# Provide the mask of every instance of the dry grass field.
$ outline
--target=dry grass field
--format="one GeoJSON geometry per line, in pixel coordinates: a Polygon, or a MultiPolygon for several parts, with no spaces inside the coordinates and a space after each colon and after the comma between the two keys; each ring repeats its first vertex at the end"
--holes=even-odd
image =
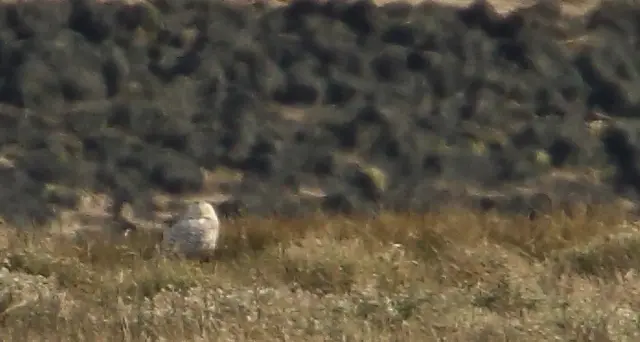
{"type": "Polygon", "coordinates": [[[213,261],[203,262],[169,259],[157,254],[158,234],[138,234],[118,243],[96,236],[74,240],[44,233],[18,234],[7,228],[0,251],[0,332],[11,341],[462,341],[634,341],[640,337],[640,233],[637,226],[614,207],[575,211],[570,215],[559,213],[533,221],[523,218],[474,213],[453,209],[438,214],[418,215],[384,214],[375,219],[313,217],[299,220],[261,220],[249,218],[224,224],[223,247],[213,261]]]}

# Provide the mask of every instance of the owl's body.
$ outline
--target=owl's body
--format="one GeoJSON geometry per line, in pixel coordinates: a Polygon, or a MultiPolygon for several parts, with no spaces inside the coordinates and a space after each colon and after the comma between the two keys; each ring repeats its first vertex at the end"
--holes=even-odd
{"type": "Polygon", "coordinates": [[[173,225],[165,230],[163,236],[163,243],[164,249],[179,253],[187,257],[198,257],[210,254],[216,249],[220,232],[220,224],[216,213],[212,206],[205,202],[197,202],[189,205],[185,215],[173,225]]]}

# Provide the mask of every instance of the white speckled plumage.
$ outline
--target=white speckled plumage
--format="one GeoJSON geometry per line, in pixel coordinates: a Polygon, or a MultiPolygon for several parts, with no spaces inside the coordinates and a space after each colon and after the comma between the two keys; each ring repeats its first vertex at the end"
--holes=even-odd
{"type": "Polygon", "coordinates": [[[202,201],[198,201],[188,205],[185,214],[174,224],[165,230],[163,236],[163,245],[165,250],[173,251],[188,257],[196,257],[208,254],[214,251],[217,246],[220,230],[220,222],[214,209],[209,203],[202,201]]]}

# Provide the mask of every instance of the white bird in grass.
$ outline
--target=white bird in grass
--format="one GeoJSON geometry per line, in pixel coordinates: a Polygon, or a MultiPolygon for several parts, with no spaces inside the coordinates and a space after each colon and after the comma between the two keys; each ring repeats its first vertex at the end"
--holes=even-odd
{"type": "Polygon", "coordinates": [[[163,246],[165,250],[175,252],[189,258],[196,258],[208,256],[216,249],[220,233],[220,223],[217,214],[212,205],[204,201],[196,201],[187,206],[185,214],[175,223],[167,228],[163,233],[163,246]]]}

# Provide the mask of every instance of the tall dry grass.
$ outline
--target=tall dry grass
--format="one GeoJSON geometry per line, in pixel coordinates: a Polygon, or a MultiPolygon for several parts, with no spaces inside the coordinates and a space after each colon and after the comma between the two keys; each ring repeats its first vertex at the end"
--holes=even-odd
{"type": "Polygon", "coordinates": [[[313,217],[295,220],[249,218],[226,224],[222,248],[214,260],[203,262],[163,258],[157,251],[158,234],[143,233],[116,244],[98,236],[77,240],[41,233],[20,233],[4,229],[0,259],[4,267],[0,272],[0,332],[11,341],[70,340],[121,341],[244,341],[273,340],[296,341],[400,341],[552,341],[635,341],[640,335],[640,279],[636,270],[640,264],[640,232],[616,208],[602,208],[569,216],[559,213],[532,222],[524,218],[475,213],[453,209],[442,213],[422,215],[384,214],[375,219],[313,217]]]}

